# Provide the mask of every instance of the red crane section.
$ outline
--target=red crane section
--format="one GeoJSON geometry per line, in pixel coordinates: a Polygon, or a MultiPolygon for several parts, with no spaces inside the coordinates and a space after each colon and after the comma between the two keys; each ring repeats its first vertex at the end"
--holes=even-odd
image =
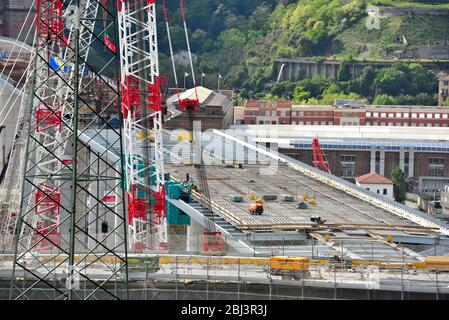
{"type": "Polygon", "coordinates": [[[322,171],[330,174],[331,173],[327,162],[320,146],[320,144],[318,138],[314,138],[312,142],[313,156],[313,161],[314,167],[322,171]]]}

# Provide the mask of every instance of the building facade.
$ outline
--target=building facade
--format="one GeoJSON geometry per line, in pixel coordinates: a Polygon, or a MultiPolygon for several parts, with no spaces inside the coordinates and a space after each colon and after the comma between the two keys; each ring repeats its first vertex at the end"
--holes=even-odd
{"type": "Polygon", "coordinates": [[[257,124],[296,125],[323,125],[346,126],[390,126],[413,127],[449,127],[449,108],[441,107],[392,106],[362,106],[358,107],[313,105],[293,105],[288,101],[271,102],[264,100],[247,100],[242,111],[236,112],[234,124],[240,124],[253,125],[257,124]]]}
{"type": "MultiPolygon", "coordinates": [[[[441,191],[449,182],[449,147],[444,148],[428,146],[424,143],[417,143],[413,146],[407,146],[399,142],[385,144],[381,141],[360,142],[352,141],[321,141],[320,143],[332,173],[342,178],[352,180],[367,173],[374,172],[389,178],[395,167],[399,166],[404,173],[412,189],[419,192],[432,194],[441,191]]],[[[313,166],[313,157],[311,141],[295,141],[290,148],[280,148],[280,152],[313,166]]]]}
{"type": "Polygon", "coordinates": [[[291,124],[292,114],[292,103],[289,101],[281,101],[259,100],[248,100],[245,104],[243,115],[243,118],[239,119],[235,119],[240,122],[237,124],[279,124],[286,125],[291,124]]]}
{"type": "Polygon", "coordinates": [[[395,167],[399,166],[407,179],[411,191],[430,194],[439,193],[449,183],[449,128],[423,127],[417,127],[412,130],[407,127],[392,127],[340,126],[310,126],[292,125],[287,126],[269,125],[235,125],[230,128],[237,134],[250,137],[263,146],[276,149],[281,153],[313,166],[312,140],[317,137],[332,174],[354,182],[355,178],[373,172],[385,177],[390,178],[395,167]]]}
{"type": "Polygon", "coordinates": [[[378,194],[390,199],[394,200],[394,194],[393,183],[391,180],[376,173],[371,172],[365,175],[356,178],[356,185],[357,185],[367,190],[378,194]]]}
{"type": "Polygon", "coordinates": [[[227,127],[233,123],[234,119],[234,100],[225,95],[200,86],[196,88],[196,93],[192,88],[181,94],[180,99],[194,99],[197,95],[200,103],[199,110],[190,114],[182,113],[178,105],[178,95],[176,94],[171,97],[167,100],[167,106],[170,113],[172,114],[166,122],[164,126],[168,129],[179,129],[192,130],[192,121],[201,121],[201,126],[202,130],[215,129],[222,129],[227,127]]]}
{"type": "MultiPolygon", "coordinates": [[[[33,28],[33,21],[35,17],[35,12],[32,0],[3,0],[0,4],[0,36],[16,39],[22,29],[22,26],[24,26],[21,36],[19,38],[20,41],[24,41],[27,33],[30,28],[33,28]]],[[[28,37],[26,42],[31,45],[33,41],[32,35],[28,37]]]]}
{"type": "Polygon", "coordinates": [[[444,73],[440,73],[439,76],[439,100],[438,104],[439,106],[443,106],[445,101],[449,98],[449,74],[444,73]]]}

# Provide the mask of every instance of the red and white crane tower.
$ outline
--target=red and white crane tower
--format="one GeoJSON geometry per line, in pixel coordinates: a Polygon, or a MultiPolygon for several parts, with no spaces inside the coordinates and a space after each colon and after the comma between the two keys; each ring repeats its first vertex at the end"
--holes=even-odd
{"type": "Polygon", "coordinates": [[[136,250],[148,248],[153,249],[153,243],[161,249],[166,249],[167,245],[165,184],[162,134],[163,126],[162,122],[161,89],[162,81],[159,72],[158,47],[156,20],[156,0],[118,0],[118,10],[121,68],[122,103],[124,154],[130,247],[136,250]],[[152,235],[156,235],[155,243],[152,235]]]}

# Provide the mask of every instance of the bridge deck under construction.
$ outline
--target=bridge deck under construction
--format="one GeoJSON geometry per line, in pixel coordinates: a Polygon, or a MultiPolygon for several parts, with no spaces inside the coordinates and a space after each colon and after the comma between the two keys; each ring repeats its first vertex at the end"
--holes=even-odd
{"type": "MultiPolygon", "coordinates": [[[[237,168],[221,166],[207,166],[207,176],[212,201],[226,211],[232,214],[236,221],[240,221],[242,225],[251,230],[264,229],[273,229],[284,230],[313,228],[316,224],[309,219],[313,216],[319,216],[326,221],[325,226],[336,226],[373,229],[384,230],[394,231],[395,233],[410,232],[416,234],[427,230],[404,218],[398,216],[331,186],[323,184],[285,165],[279,165],[279,168],[271,169],[272,175],[261,175],[260,170],[261,166],[243,166],[243,168],[237,168]],[[252,201],[248,198],[252,192],[258,197],[266,195],[278,197],[276,201],[265,201],[263,216],[253,216],[248,213],[248,207],[252,201]],[[308,209],[297,209],[296,204],[305,195],[316,200],[316,205],[308,205],[308,209]],[[295,199],[292,203],[280,200],[280,195],[291,195],[295,199]],[[230,198],[235,195],[241,195],[245,198],[243,202],[235,202],[230,198]]],[[[166,168],[175,178],[182,179],[188,174],[195,178],[195,168],[191,166],[179,166],[171,164],[166,168]]]]}

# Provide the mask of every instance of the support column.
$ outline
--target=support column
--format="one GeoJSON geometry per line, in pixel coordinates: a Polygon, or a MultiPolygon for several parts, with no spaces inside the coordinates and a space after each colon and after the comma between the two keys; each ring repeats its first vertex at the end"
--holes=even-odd
{"type": "Polygon", "coordinates": [[[415,157],[415,152],[412,150],[410,150],[409,153],[409,172],[408,176],[409,178],[413,178],[414,176],[415,157]]]}
{"type": "Polygon", "coordinates": [[[371,146],[370,159],[370,172],[376,172],[376,151],[373,146],[372,148],[371,146]]]}
{"type": "Polygon", "coordinates": [[[293,63],[289,63],[288,66],[288,81],[293,81],[293,63]]]}
{"type": "Polygon", "coordinates": [[[385,151],[384,149],[380,151],[380,170],[379,174],[383,176],[385,175],[385,151]]]}
{"type": "Polygon", "coordinates": [[[405,167],[405,152],[402,148],[399,153],[399,164],[400,168],[404,173],[405,167]]]}
{"type": "Polygon", "coordinates": [[[187,252],[192,253],[197,253],[201,251],[202,229],[202,228],[199,224],[192,220],[190,225],[188,226],[187,227],[187,240],[186,238],[187,246],[187,252]]]}

